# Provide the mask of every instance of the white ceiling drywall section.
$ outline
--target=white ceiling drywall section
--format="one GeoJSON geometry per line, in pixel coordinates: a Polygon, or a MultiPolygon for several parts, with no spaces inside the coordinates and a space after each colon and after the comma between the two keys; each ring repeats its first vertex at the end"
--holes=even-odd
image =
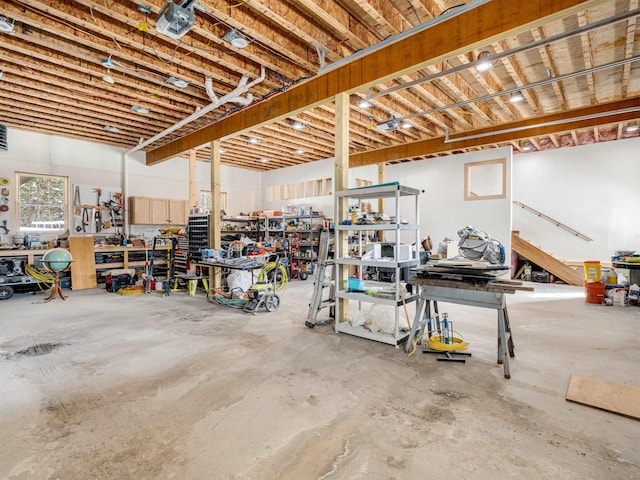
{"type": "Polygon", "coordinates": [[[592,238],[592,243],[583,240],[526,210],[514,207],[514,229],[520,230],[521,236],[560,259],[572,261],[583,261],[589,259],[608,261],[615,251],[621,249],[640,250],[640,221],[638,221],[640,208],[640,138],[518,155],[514,157],[514,200],[524,203],[592,238]]]}

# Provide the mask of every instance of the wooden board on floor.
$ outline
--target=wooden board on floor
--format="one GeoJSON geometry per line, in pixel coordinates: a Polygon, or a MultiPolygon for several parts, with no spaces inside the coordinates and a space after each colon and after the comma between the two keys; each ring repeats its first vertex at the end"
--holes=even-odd
{"type": "Polygon", "coordinates": [[[640,387],[616,383],[598,378],[573,374],[571,377],[566,397],[567,400],[598,408],[616,413],[636,419],[640,419],[640,387]]]}
{"type": "Polygon", "coordinates": [[[69,237],[69,249],[73,259],[71,266],[71,282],[73,291],[77,290],[88,289],[97,287],[97,280],[95,266],[95,257],[93,237],[69,237]]]}

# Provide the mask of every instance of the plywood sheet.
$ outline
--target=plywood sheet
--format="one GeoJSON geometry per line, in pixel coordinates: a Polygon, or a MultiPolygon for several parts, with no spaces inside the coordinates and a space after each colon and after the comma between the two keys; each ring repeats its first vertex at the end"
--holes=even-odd
{"type": "Polygon", "coordinates": [[[621,384],[594,377],[585,376],[573,374],[571,377],[566,397],[567,400],[602,409],[630,417],[636,419],[640,419],[640,387],[621,384]]]}
{"type": "Polygon", "coordinates": [[[94,247],[93,237],[69,237],[69,249],[73,258],[71,269],[72,290],[78,290],[96,288],[97,284],[94,247]]]}

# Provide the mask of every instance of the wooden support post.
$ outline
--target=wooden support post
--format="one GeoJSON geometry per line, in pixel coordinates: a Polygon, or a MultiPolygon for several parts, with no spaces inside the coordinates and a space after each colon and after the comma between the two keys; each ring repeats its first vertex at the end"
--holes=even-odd
{"type": "MultiPolygon", "coordinates": [[[[378,177],[377,181],[379,185],[385,183],[385,169],[386,163],[378,163],[377,167],[378,173],[378,177]]],[[[384,212],[384,199],[380,198],[378,201],[378,212],[384,212]]],[[[383,242],[385,241],[385,231],[378,231],[378,241],[383,242]]]]}
{"type": "Polygon", "coordinates": [[[196,178],[196,150],[192,148],[189,152],[189,212],[194,207],[198,205],[197,187],[196,178]]]}
{"type": "MultiPolygon", "coordinates": [[[[220,163],[221,159],[220,150],[220,140],[215,140],[211,142],[211,158],[210,162],[211,192],[210,234],[210,248],[217,249],[221,248],[221,219],[220,215],[221,207],[220,163]]],[[[210,268],[209,279],[209,284],[214,288],[219,288],[221,285],[221,268],[210,268]]]]}
{"type": "MultiPolygon", "coordinates": [[[[349,96],[345,93],[341,93],[335,96],[335,171],[334,188],[336,192],[348,189],[349,143],[349,96]]],[[[348,199],[344,197],[337,201],[335,215],[335,222],[337,226],[344,219],[348,217],[348,199]]],[[[335,279],[336,285],[336,290],[347,290],[348,270],[347,266],[341,266],[335,279]]],[[[335,241],[337,246],[339,241],[339,253],[344,256],[348,251],[348,231],[336,231],[335,241]]],[[[349,304],[347,299],[336,299],[339,305],[340,318],[335,319],[339,322],[349,321],[349,304]]]]}

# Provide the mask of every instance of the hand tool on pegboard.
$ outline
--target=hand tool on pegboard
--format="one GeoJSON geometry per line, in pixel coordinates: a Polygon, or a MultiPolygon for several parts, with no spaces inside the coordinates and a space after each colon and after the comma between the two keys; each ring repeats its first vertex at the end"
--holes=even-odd
{"type": "Polygon", "coordinates": [[[100,200],[102,193],[102,188],[98,187],[93,189],[93,190],[97,195],[97,200],[96,204],[98,208],[95,212],[95,224],[96,228],[95,233],[101,232],[102,228],[102,213],[100,208],[101,202],[100,204],[100,200]]]}

